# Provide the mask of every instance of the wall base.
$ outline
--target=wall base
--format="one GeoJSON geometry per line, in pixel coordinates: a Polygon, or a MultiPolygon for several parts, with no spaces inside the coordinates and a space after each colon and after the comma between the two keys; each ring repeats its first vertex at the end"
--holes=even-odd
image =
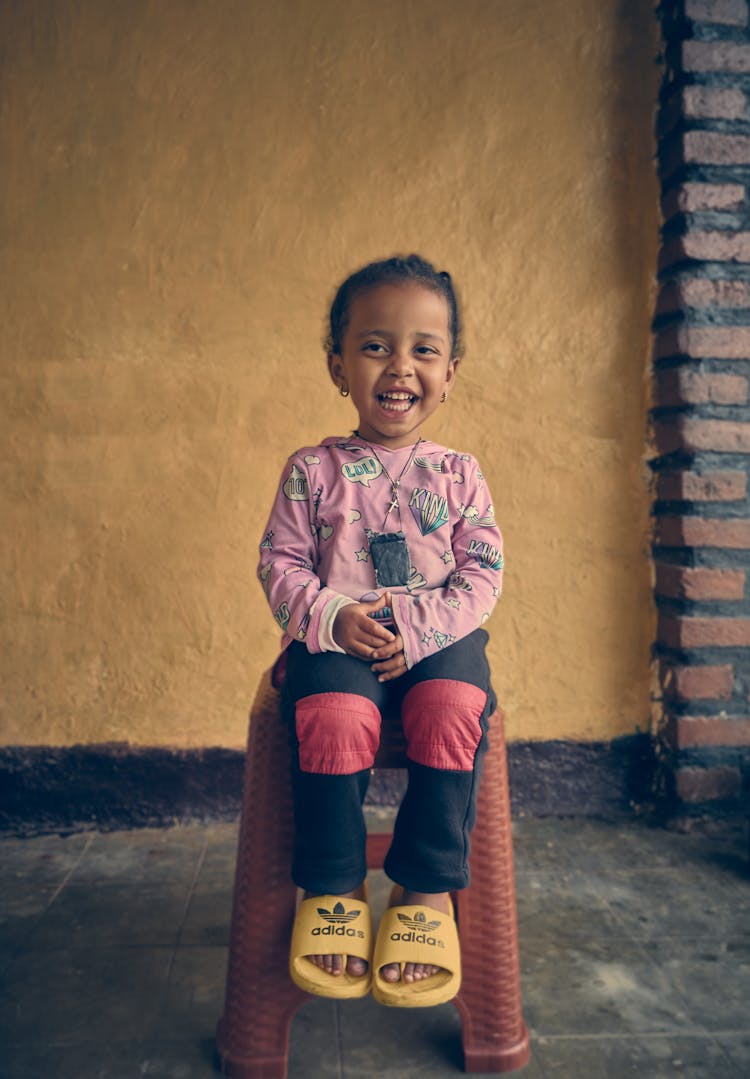
{"type": "MultiPolygon", "coordinates": [[[[231,820],[239,815],[244,753],[220,748],[177,751],[161,748],[135,748],[120,743],[66,748],[16,747],[0,749],[0,830],[23,834],[168,826],[189,821],[231,820]]],[[[652,744],[649,736],[639,735],[605,743],[534,742],[510,744],[508,752],[514,815],[592,816],[614,818],[649,804],[655,771],[652,744]]],[[[368,797],[370,804],[385,806],[399,804],[405,777],[403,771],[385,771],[375,774],[368,797]]]]}

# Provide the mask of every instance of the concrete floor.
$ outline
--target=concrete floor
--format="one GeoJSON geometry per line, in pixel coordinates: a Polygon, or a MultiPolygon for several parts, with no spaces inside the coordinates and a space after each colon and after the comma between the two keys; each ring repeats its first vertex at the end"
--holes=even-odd
{"type": "MultiPolygon", "coordinates": [[[[523,819],[514,825],[525,1018],[532,1032],[532,1062],[519,1076],[576,1079],[686,1076],[719,1079],[750,1076],[750,889],[744,828],[722,824],[683,834],[652,828],[636,820],[604,823],[587,820],[523,819]]],[[[212,1079],[213,1030],[222,1005],[236,832],[230,824],[160,830],[2,840],[0,887],[0,1074],[6,1079],[212,1079]]],[[[289,1077],[355,1079],[379,1076],[440,1079],[461,1074],[459,1017],[451,1005],[410,1012],[377,1007],[370,999],[339,1004],[312,998],[293,1022],[289,1077]]],[[[375,906],[386,891],[382,879],[370,887],[375,906]]]]}

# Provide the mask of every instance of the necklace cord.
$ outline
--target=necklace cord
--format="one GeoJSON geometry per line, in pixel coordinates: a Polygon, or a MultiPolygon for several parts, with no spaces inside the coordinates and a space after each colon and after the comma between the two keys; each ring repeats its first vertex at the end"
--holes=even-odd
{"type": "Polygon", "coordinates": [[[380,465],[383,472],[391,485],[391,501],[387,507],[381,531],[385,529],[388,518],[393,509],[397,509],[399,526],[403,523],[398,495],[398,490],[402,479],[413,463],[419,445],[425,440],[418,438],[414,445],[407,461],[395,481],[390,474],[372,445],[355,429],[354,435],[362,440],[380,465]]]}

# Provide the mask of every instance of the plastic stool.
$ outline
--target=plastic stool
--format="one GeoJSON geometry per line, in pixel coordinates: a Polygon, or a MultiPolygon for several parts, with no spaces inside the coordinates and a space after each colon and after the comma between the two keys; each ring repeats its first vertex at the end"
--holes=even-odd
{"type": "MultiPolygon", "coordinates": [[[[297,1008],[310,997],[294,985],[288,974],[288,948],[298,892],[290,877],[293,840],[293,816],[288,762],[289,746],[287,730],[279,715],[279,673],[276,668],[263,675],[251,712],[238,848],[224,1013],[217,1028],[217,1051],[222,1074],[237,1079],[286,1079],[289,1028],[297,1008]]],[[[502,717],[498,710],[491,719],[490,747],[486,753],[470,856],[471,886],[455,894],[463,970],[461,990],[454,1001],[461,1019],[465,1070],[469,1072],[508,1072],[524,1066],[530,1057],[529,1038],[521,1012],[518,942],[507,769],[502,717]]],[[[405,763],[399,717],[385,717],[376,767],[403,767],[405,763]]],[[[391,835],[368,835],[367,858],[369,868],[381,868],[391,835]]]]}

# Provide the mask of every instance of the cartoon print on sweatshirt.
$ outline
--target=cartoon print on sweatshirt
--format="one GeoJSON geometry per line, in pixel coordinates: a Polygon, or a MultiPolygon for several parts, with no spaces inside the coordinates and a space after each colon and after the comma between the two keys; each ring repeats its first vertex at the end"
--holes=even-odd
{"type": "Polygon", "coordinates": [[[434,461],[427,457],[421,456],[417,456],[414,460],[414,466],[422,468],[429,469],[436,472],[443,473],[447,470],[443,460],[434,461]]]}
{"type": "Polygon", "coordinates": [[[428,583],[425,577],[416,568],[412,566],[410,575],[406,585],[407,590],[410,594],[417,589],[426,587],[428,583]]]}
{"type": "Polygon", "coordinates": [[[475,559],[482,567],[498,571],[503,569],[504,561],[502,554],[498,548],[490,543],[477,540],[471,540],[468,547],[467,552],[468,557],[475,559]]]}
{"type": "Polygon", "coordinates": [[[460,515],[471,524],[477,526],[481,526],[494,527],[496,523],[494,517],[494,508],[492,504],[488,505],[484,515],[480,515],[479,511],[476,505],[466,506],[462,503],[459,508],[460,515]]]}
{"type": "Polygon", "coordinates": [[[383,468],[379,460],[372,456],[358,458],[355,462],[345,462],[341,467],[341,472],[344,477],[352,483],[361,483],[364,487],[369,487],[370,482],[382,474],[383,468]]]}
{"type": "Polygon", "coordinates": [[[478,627],[499,595],[502,539],[495,523],[490,498],[475,458],[450,451],[428,440],[421,443],[410,466],[405,469],[411,450],[374,449],[356,437],[337,437],[297,450],[284,466],[276,500],[261,541],[260,577],[272,611],[284,631],[283,643],[304,639],[310,653],[321,650],[327,611],[344,596],[354,600],[365,591],[377,599],[384,591],[374,583],[372,553],[366,540],[366,529],[381,534],[393,478],[400,477],[398,513],[393,512],[386,531],[403,532],[408,538],[409,565],[402,582],[389,587],[394,598],[386,618],[403,636],[408,667],[478,627]]]}
{"type": "Polygon", "coordinates": [[[290,619],[290,611],[287,603],[284,600],[279,606],[274,613],[275,618],[283,630],[286,630],[288,624],[290,619]]]}
{"type": "Polygon", "coordinates": [[[449,519],[447,499],[438,493],[421,488],[414,488],[409,503],[409,507],[422,535],[428,535],[447,524],[449,519]]]}
{"type": "Polygon", "coordinates": [[[448,581],[448,585],[449,587],[461,589],[468,592],[472,592],[472,585],[462,574],[456,571],[449,576],[448,581]]]}
{"type": "Polygon", "coordinates": [[[308,501],[308,488],[307,479],[304,473],[294,464],[287,479],[284,483],[282,489],[285,496],[289,499],[295,501],[308,501]]]}
{"type": "Polygon", "coordinates": [[[441,649],[454,642],[457,638],[452,634],[443,632],[436,629],[430,625],[429,631],[424,634],[422,639],[425,644],[433,640],[438,649],[441,649]]]}

